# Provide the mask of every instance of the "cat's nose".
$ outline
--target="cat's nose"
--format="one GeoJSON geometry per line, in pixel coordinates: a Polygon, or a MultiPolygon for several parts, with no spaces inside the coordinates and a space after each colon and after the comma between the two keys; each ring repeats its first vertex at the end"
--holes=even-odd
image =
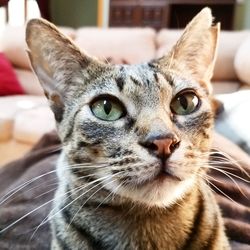
{"type": "Polygon", "coordinates": [[[174,138],[167,138],[163,139],[157,139],[153,141],[157,148],[156,152],[158,156],[162,157],[167,156],[167,157],[171,155],[174,151],[175,149],[179,147],[180,142],[178,141],[174,138]]]}
{"type": "Polygon", "coordinates": [[[171,135],[167,135],[169,136],[154,138],[149,138],[148,140],[140,144],[142,145],[157,156],[158,157],[164,160],[165,160],[178,148],[180,144],[180,140],[178,140],[175,136],[171,135]]]}

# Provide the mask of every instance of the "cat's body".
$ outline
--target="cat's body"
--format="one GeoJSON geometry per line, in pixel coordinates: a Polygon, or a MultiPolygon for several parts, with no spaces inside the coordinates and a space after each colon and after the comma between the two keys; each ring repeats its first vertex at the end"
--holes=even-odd
{"type": "Polygon", "coordinates": [[[171,52],[165,57],[145,64],[128,66],[122,65],[113,66],[102,63],[83,54],[66,38],[61,35],[54,27],[44,21],[34,20],[27,25],[27,42],[30,50],[29,55],[34,69],[44,89],[56,118],[59,135],[63,144],[63,150],[57,168],[60,183],[55,197],[54,206],[51,212],[53,236],[52,249],[121,249],[229,249],[220,213],[212,193],[205,181],[213,124],[210,81],[216,52],[216,45],[219,27],[211,27],[212,19],[210,11],[206,8],[190,23],[183,35],[171,52]]]}

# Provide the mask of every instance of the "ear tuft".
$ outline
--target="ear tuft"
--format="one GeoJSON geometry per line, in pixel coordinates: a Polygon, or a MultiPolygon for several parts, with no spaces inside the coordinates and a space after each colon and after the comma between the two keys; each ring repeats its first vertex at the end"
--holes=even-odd
{"type": "Polygon", "coordinates": [[[189,24],[188,26],[191,26],[196,25],[201,26],[200,27],[205,29],[211,27],[213,19],[211,11],[211,9],[207,7],[205,7],[197,14],[189,24]]]}

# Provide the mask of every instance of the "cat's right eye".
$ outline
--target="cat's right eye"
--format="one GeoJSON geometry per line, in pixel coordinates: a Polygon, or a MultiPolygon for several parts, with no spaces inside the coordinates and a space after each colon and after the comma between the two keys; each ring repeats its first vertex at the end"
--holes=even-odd
{"type": "Polygon", "coordinates": [[[121,102],[117,99],[113,97],[107,96],[100,96],[94,100],[90,106],[92,113],[98,118],[105,121],[114,121],[119,119],[125,115],[125,109],[121,102]]]}

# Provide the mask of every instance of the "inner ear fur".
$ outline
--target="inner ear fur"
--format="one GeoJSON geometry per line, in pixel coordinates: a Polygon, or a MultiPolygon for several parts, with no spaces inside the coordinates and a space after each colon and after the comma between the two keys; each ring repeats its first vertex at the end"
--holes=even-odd
{"type": "Polygon", "coordinates": [[[211,91],[210,81],[212,76],[217,53],[218,41],[220,28],[220,24],[218,23],[214,26],[212,26],[212,20],[213,20],[210,8],[205,8],[200,11],[187,26],[184,31],[181,37],[169,53],[161,58],[160,58],[158,62],[164,71],[173,71],[186,76],[190,77],[195,80],[203,84],[205,83],[210,93],[211,91]]]}
{"type": "MultiPolygon", "coordinates": [[[[26,34],[26,40],[28,47],[28,54],[33,68],[35,72],[38,76],[42,78],[46,76],[50,78],[58,78],[57,73],[72,70],[78,70],[87,66],[91,61],[91,60],[87,55],[83,55],[80,50],[76,47],[70,39],[65,36],[52,24],[45,20],[41,19],[32,19],[27,23],[26,34]]],[[[54,80],[60,80],[59,78],[54,80]]]]}

